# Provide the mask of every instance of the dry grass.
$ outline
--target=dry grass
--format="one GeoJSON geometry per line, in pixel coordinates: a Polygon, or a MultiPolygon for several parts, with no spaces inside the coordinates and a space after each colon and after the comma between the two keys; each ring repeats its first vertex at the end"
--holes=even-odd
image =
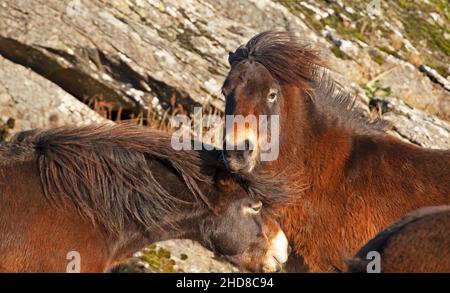
{"type": "MultiPolygon", "coordinates": [[[[129,123],[138,125],[143,127],[147,127],[164,131],[171,133],[177,130],[181,127],[172,127],[172,122],[176,115],[185,115],[191,118],[191,125],[183,125],[183,127],[189,129],[193,138],[203,141],[206,132],[218,127],[222,127],[222,125],[212,125],[212,127],[203,127],[202,131],[203,137],[200,138],[196,137],[196,133],[194,131],[194,119],[193,114],[184,109],[183,105],[176,102],[175,97],[170,100],[170,104],[166,109],[161,112],[156,111],[150,103],[147,107],[147,109],[143,110],[136,114],[134,113],[126,114],[122,107],[117,107],[115,103],[106,101],[104,97],[100,95],[101,96],[95,96],[85,101],[85,103],[101,116],[117,123],[129,123]]],[[[208,104],[202,106],[201,117],[206,117],[210,115],[218,115],[223,121],[224,115],[222,111],[208,104]]],[[[204,124],[205,125],[210,125],[209,121],[204,124]]]]}

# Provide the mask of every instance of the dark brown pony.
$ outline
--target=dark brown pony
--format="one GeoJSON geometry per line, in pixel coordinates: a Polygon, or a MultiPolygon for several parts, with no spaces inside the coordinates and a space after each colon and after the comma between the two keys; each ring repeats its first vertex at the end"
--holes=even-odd
{"type": "Polygon", "coordinates": [[[0,148],[0,272],[65,272],[73,250],[80,255],[81,272],[104,272],[152,242],[175,238],[188,238],[199,241],[205,246],[242,268],[255,271],[276,271],[287,260],[288,250],[287,240],[277,224],[267,212],[263,210],[261,201],[248,197],[264,193],[264,183],[237,181],[223,172],[217,164],[217,153],[188,151],[176,151],[171,148],[169,134],[126,126],[91,126],[79,128],[61,128],[31,131],[20,133],[0,148]]]}
{"type": "Polygon", "coordinates": [[[450,272],[450,206],[438,206],[422,208],[411,213],[387,229],[381,232],[360,250],[354,258],[348,261],[349,265],[348,272],[367,272],[367,266],[371,265],[370,263],[373,257],[368,259],[367,255],[374,251],[379,253],[380,259],[380,272],[413,272],[417,273],[430,272],[450,272]]]}
{"type": "MultiPolygon", "coordinates": [[[[280,222],[298,258],[302,257],[311,271],[320,272],[344,269],[343,256],[353,256],[358,249],[377,233],[391,224],[408,212],[423,206],[450,204],[450,151],[426,149],[391,136],[383,131],[383,123],[369,123],[354,105],[354,98],[339,88],[322,66],[323,62],[315,51],[289,34],[277,32],[265,32],[256,36],[229,56],[231,69],[223,85],[223,93],[226,98],[226,115],[279,115],[280,126],[279,137],[279,155],[276,160],[259,162],[261,137],[251,129],[246,129],[245,133],[231,138],[235,145],[255,146],[246,151],[224,151],[224,159],[232,172],[244,174],[250,173],[288,180],[291,189],[290,194],[296,206],[272,205],[280,215],[280,222]]],[[[274,133],[269,133],[271,138],[275,139],[274,133]]]]}

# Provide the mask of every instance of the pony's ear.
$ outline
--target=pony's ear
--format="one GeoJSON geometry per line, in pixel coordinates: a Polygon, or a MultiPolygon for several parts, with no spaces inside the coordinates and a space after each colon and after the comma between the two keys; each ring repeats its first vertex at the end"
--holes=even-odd
{"type": "Polygon", "coordinates": [[[228,62],[231,67],[232,64],[235,60],[235,53],[233,52],[229,52],[228,55],[228,62]]]}
{"type": "Polygon", "coordinates": [[[235,52],[229,52],[228,59],[228,61],[231,67],[235,62],[239,62],[243,60],[244,59],[249,59],[250,57],[250,55],[248,49],[244,46],[240,46],[242,47],[237,48],[235,52]]]}

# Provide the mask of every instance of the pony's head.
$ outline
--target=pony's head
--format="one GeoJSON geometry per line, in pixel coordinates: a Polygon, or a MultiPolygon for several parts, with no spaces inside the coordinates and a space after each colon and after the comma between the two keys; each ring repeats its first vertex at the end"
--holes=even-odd
{"type": "Polygon", "coordinates": [[[241,268],[256,272],[271,272],[280,271],[283,265],[287,260],[290,250],[287,239],[277,222],[274,220],[274,216],[264,210],[261,201],[246,197],[239,200],[231,202],[219,215],[205,220],[203,225],[204,229],[203,234],[205,245],[219,255],[241,268]]]}
{"type": "Polygon", "coordinates": [[[289,111],[290,104],[284,98],[289,95],[297,94],[302,90],[306,91],[315,78],[317,69],[320,62],[318,55],[312,50],[299,42],[291,34],[278,32],[264,32],[253,37],[248,43],[229,55],[229,61],[231,69],[221,89],[226,100],[225,112],[226,116],[226,123],[224,147],[224,157],[229,169],[233,171],[247,173],[252,171],[259,161],[269,161],[277,158],[280,139],[279,128],[289,111]]]}

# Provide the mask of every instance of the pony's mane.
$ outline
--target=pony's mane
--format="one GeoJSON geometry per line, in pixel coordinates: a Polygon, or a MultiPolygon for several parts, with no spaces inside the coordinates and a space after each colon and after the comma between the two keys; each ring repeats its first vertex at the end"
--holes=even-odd
{"type": "Polygon", "coordinates": [[[312,99],[318,111],[326,116],[330,116],[341,121],[345,121],[344,125],[353,129],[353,130],[366,132],[374,129],[379,130],[386,128],[386,123],[378,120],[370,122],[364,110],[356,106],[355,97],[351,94],[345,91],[342,86],[332,78],[325,63],[322,59],[318,51],[299,38],[287,32],[268,31],[259,34],[250,39],[246,45],[241,46],[234,52],[229,54],[229,62],[232,66],[244,60],[253,60],[261,64],[282,84],[292,84],[298,86],[306,95],[312,99]]]}
{"type": "Polygon", "coordinates": [[[365,110],[359,106],[354,96],[343,88],[340,84],[335,81],[327,70],[323,70],[320,74],[315,83],[313,93],[311,97],[318,111],[323,115],[329,119],[334,120],[336,124],[340,124],[340,126],[348,128],[357,133],[366,134],[373,132],[381,133],[390,125],[386,120],[378,119],[370,120],[365,110]]]}
{"type": "MultiPolygon", "coordinates": [[[[16,134],[11,141],[0,147],[0,165],[12,164],[27,161],[36,161],[44,195],[49,202],[59,207],[64,207],[68,204],[74,205],[79,212],[94,223],[100,224],[110,231],[116,233],[122,231],[127,220],[131,221],[146,229],[161,229],[161,223],[172,224],[174,229],[178,227],[170,220],[180,219],[182,211],[186,209],[204,208],[216,212],[213,202],[217,197],[203,194],[201,190],[217,191],[215,183],[216,170],[225,170],[219,151],[196,151],[184,150],[176,151],[171,148],[171,135],[164,132],[127,125],[92,125],[81,127],[62,127],[44,130],[31,130],[16,134]],[[170,194],[157,180],[151,167],[154,161],[164,164],[183,182],[191,198],[182,200],[170,194]]],[[[251,177],[244,179],[234,178],[231,173],[226,176],[244,192],[267,203],[288,200],[287,194],[282,191],[284,182],[251,177]]]]}
{"type": "Polygon", "coordinates": [[[202,193],[198,185],[199,181],[212,186],[213,173],[215,161],[202,158],[203,153],[191,151],[175,151],[170,148],[170,135],[159,131],[140,129],[134,126],[126,125],[115,126],[101,125],[102,126],[64,127],[42,130],[35,130],[19,133],[7,144],[0,149],[0,159],[3,164],[13,161],[36,159],[45,197],[53,204],[61,206],[71,203],[85,216],[89,218],[95,223],[100,223],[110,231],[117,232],[124,228],[125,222],[130,219],[146,229],[154,229],[161,228],[161,223],[166,223],[175,216],[181,204],[189,205],[203,203],[211,208],[208,198],[202,193]],[[183,201],[168,193],[155,178],[151,168],[151,160],[157,160],[165,164],[181,177],[192,196],[192,201],[183,201]]]}
{"type": "Polygon", "coordinates": [[[286,32],[267,31],[259,34],[250,39],[246,45],[241,46],[233,53],[229,53],[229,63],[232,65],[243,60],[253,60],[265,66],[274,77],[282,83],[291,84],[296,84],[304,86],[316,80],[317,72],[324,65],[317,51],[307,44],[294,36],[286,32]]]}

